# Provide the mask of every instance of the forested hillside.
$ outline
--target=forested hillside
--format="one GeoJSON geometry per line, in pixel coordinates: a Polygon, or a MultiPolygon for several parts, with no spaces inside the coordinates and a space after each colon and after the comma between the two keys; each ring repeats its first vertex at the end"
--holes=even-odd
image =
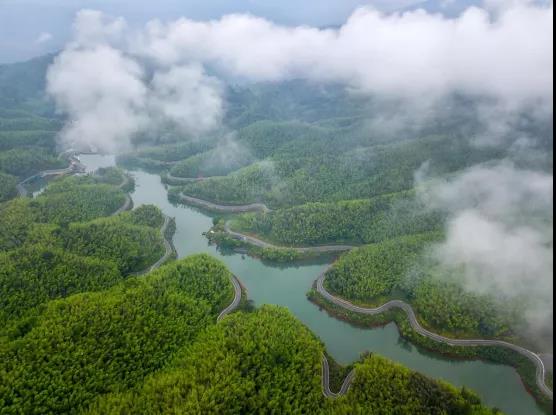
{"type": "Polygon", "coordinates": [[[276,242],[280,245],[293,246],[303,246],[347,242],[357,244],[373,243],[400,236],[442,230],[444,216],[439,212],[429,211],[417,200],[414,192],[402,192],[360,200],[343,201],[332,203],[313,203],[270,212],[245,215],[232,222],[234,229],[255,233],[276,242]]]}
{"type": "Polygon", "coordinates": [[[63,122],[55,117],[53,105],[47,101],[44,95],[46,69],[52,60],[52,55],[23,63],[11,65],[0,65],[0,203],[16,195],[16,184],[23,179],[39,171],[67,167],[67,161],[57,159],[55,138],[56,134],[62,127],[63,122]]]}
{"type": "Polygon", "coordinates": [[[500,302],[489,296],[470,293],[463,288],[461,275],[455,274],[450,275],[426,256],[433,243],[441,240],[442,235],[436,232],[406,236],[387,240],[358,248],[341,257],[328,272],[325,284],[330,291],[342,297],[358,303],[376,306],[383,304],[392,298],[399,298],[407,301],[413,305],[421,321],[436,332],[441,332],[458,337],[511,337],[511,328],[523,324],[519,306],[500,302]]]}
{"type": "MultiPolygon", "coordinates": [[[[50,185],[49,189],[34,199],[19,198],[0,204],[0,259],[0,321],[6,330],[16,319],[26,315],[31,317],[38,311],[37,307],[52,299],[65,297],[80,292],[101,290],[116,284],[129,276],[133,272],[142,271],[160,258],[164,252],[164,245],[159,230],[164,220],[161,212],[156,207],[146,206],[108,218],[101,217],[111,214],[121,206],[125,198],[121,190],[112,185],[93,183],[106,181],[105,176],[75,178],[70,177],[57,180],[50,185]]],[[[111,172],[120,176],[121,183],[121,172],[111,172]]]]}
{"type": "Polygon", "coordinates": [[[235,314],[220,324],[210,327],[191,345],[179,351],[169,367],[149,377],[136,389],[128,392],[108,395],[97,400],[87,413],[190,413],[209,414],[276,413],[347,414],[359,413],[442,414],[493,414],[494,412],[484,408],[472,393],[438,383],[379,357],[369,356],[355,366],[355,381],[347,395],[337,400],[324,398],[321,389],[321,361],[323,348],[319,341],[286,310],[269,305],[251,314],[235,314]]]}
{"type": "Polygon", "coordinates": [[[48,303],[37,317],[29,322],[24,333],[3,343],[0,352],[0,404],[4,411],[15,413],[74,413],[84,408],[98,396],[110,392],[123,391],[136,385],[147,375],[163,367],[177,350],[193,340],[199,331],[216,319],[216,308],[231,297],[231,286],[228,278],[229,272],[221,264],[206,256],[198,256],[170,265],[144,279],[133,279],[102,292],[81,294],[48,303]]]}

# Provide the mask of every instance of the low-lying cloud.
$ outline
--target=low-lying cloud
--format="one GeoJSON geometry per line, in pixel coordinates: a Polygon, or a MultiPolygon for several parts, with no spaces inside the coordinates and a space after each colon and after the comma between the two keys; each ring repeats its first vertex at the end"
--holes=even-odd
{"type": "Polygon", "coordinates": [[[58,110],[67,115],[68,121],[60,136],[61,144],[66,147],[97,150],[111,153],[128,150],[133,136],[141,132],[154,130],[169,125],[187,136],[197,136],[218,127],[223,115],[223,91],[220,81],[207,75],[201,65],[192,63],[167,67],[158,66],[148,67],[143,60],[130,54],[125,46],[126,24],[122,19],[112,19],[96,11],[81,11],[77,17],[74,26],[75,38],[56,58],[47,75],[47,91],[55,100],[58,110]]]}
{"type": "Polygon", "coordinates": [[[450,179],[426,184],[421,187],[421,196],[432,208],[445,210],[449,215],[445,242],[435,247],[433,257],[448,269],[463,270],[463,286],[471,292],[491,295],[501,300],[517,301],[524,306],[528,325],[525,329],[531,334],[551,332],[553,323],[553,175],[517,168],[508,162],[494,165],[473,167],[450,179]]]}
{"type": "Polygon", "coordinates": [[[99,45],[86,48],[68,48],[59,55],[49,70],[47,78],[47,90],[54,97],[59,110],[67,114],[68,122],[61,134],[62,144],[70,147],[83,146],[110,152],[116,151],[126,146],[130,137],[141,130],[147,122],[146,110],[147,88],[143,82],[144,73],[141,67],[133,60],[126,57],[118,50],[106,45],[99,45]]]}

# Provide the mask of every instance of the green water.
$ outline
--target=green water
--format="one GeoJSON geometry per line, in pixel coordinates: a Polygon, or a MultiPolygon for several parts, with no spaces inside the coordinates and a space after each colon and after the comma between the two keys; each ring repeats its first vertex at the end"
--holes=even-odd
{"type": "MultiPolygon", "coordinates": [[[[208,244],[206,238],[202,234],[212,226],[212,218],[204,213],[191,208],[174,206],[168,202],[166,189],[158,176],[138,171],[132,173],[136,181],[136,189],[132,196],[135,206],[154,204],[176,220],[176,231],[174,243],[180,257],[203,252],[219,257],[238,276],[247,288],[249,297],[257,304],[276,304],[287,307],[316,334],[321,338],[330,354],[341,363],[349,363],[355,360],[365,351],[375,352],[431,377],[445,380],[457,386],[465,386],[477,392],[488,406],[499,408],[509,415],[529,415],[542,414],[534,400],[525,390],[516,371],[510,367],[475,361],[454,361],[423,353],[401,339],[394,324],[378,329],[360,329],[330,317],[306,299],[305,295],[325,265],[317,265],[281,268],[267,265],[258,260],[238,255],[224,256],[208,244]]],[[[92,170],[101,167],[113,165],[115,158],[108,156],[84,156],[80,159],[92,170]]]]}

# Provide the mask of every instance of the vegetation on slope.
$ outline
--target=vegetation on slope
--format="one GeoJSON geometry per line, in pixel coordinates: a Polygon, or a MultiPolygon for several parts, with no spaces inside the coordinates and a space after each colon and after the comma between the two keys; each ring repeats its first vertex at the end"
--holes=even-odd
{"type": "Polygon", "coordinates": [[[58,158],[52,154],[48,154],[44,149],[36,147],[29,147],[27,148],[16,148],[6,151],[0,153],[0,171],[21,178],[27,177],[37,172],[44,170],[63,168],[67,167],[67,162],[58,158]]]}
{"type": "Polygon", "coordinates": [[[361,413],[385,414],[389,413],[412,414],[490,414],[494,413],[481,406],[477,396],[434,381],[379,357],[371,356],[356,366],[355,382],[346,396],[335,401],[322,396],[321,377],[322,344],[285,309],[273,306],[265,306],[250,314],[238,313],[226,318],[222,323],[210,327],[191,345],[181,350],[166,369],[147,378],[143,384],[131,391],[100,397],[87,413],[200,413],[204,414],[283,413],[344,414],[361,413]]]}
{"type": "Polygon", "coordinates": [[[255,233],[278,243],[286,245],[316,245],[336,242],[373,243],[403,235],[420,233],[442,229],[443,218],[440,213],[428,210],[417,200],[411,191],[362,200],[344,201],[332,203],[315,203],[264,213],[244,215],[234,223],[234,228],[244,231],[255,233]]]}
{"type": "Polygon", "coordinates": [[[0,326],[5,328],[8,321],[19,318],[27,312],[40,304],[52,299],[65,297],[75,293],[100,290],[114,285],[123,279],[115,263],[108,260],[77,255],[62,249],[45,246],[41,244],[35,244],[0,254],[0,297],[0,326]]]}
{"type": "MultiPolygon", "coordinates": [[[[111,206],[104,198],[94,199],[100,193],[90,190],[98,188],[97,181],[114,179],[110,176],[70,177],[53,182],[49,189],[36,199],[19,198],[0,204],[0,307],[0,326],[10,332],[13,321],[22,316],[32,317],[39,311],[37,307],[51,299],[62,298],[78,292],[101,290],[113,286],[132,272],[143,270],[162,257],[165,249],[160,231],[164,218],[160,210],[153,206],[143,206],[135,210],[112,217],[95,219],[89,222],[66,223],[70,217],[87,219],[105,213],[106,205],[111,206]],[[53,218],[44,212],[56,213],[53,218]],[[52,210],[45,210],[44,206],[50,206],[52,210]],[[63,218],[65,222],[58,223],[59,218],[63,218]]],[[[100,187],[110,194],[115,190],[114,186],[104,184],[100,187]]],[[[18,323],[14,333],[26,329],[26,323],[18,323]]]]}
{"type": "Polygon", "coordinates": [[[480,401],[473,393],[465,389],[458,390],[446,383],[433,381],[424,376],[378,356],[370,355],[361,362],[355,365],[356,375],[352,386],[347,396],[338,400],[334,408],[328,413],[341,414],[404,414],[421,415],[444,414],[491,415],[499,412],[481,406],[480,401]]]}
{"type": "Polygon", "coordinates": [[[11,175],[0,172],[0,203],[16,195],[16,186],[18,182],[17,178],[11,175]]]}
{"type": "MultiPolygon", "coordinates": [[[[258,167],[261,171],[257,176],[252,169],[239,170],[230,176],[213,178],[205,182],[190,183],[184,187],[185,194],[223,202],[227,200],[247,203],[260,200],[277,207],[286,207],[307,203],[359,199],[408,190],[414,188],[415,172],[426,163],[430,174],[443,175],[483,161],[502,157],[504,153],[496,148],[475,148],[460,137],[443,136],[429,136],[412,140],[378,145],[367,142],[353,148],[341,138],[331,147],[321,148],[321,144],[327,141],[328,134],[306,142],[303,136],[283,147],[258,167]],[[269,164],[274,170],[268,172],[269,164]]],[[[197,177],[197,171],[192,170],[182,173],[186,177],[197,177]]],[[[214,176],[230,173],[225,171],[218,171],[214,176]]],[[[186,160],[184,164],[189,165],[194,161],[186,160]]],[[[202,176],[207,177],[209,172],[203,172],[202,176]]],[[[263,143],[269,138],[261,137],[263,143]]]]}
{"type": "Polygon", "coordinates": [[[147,279],[132,279],[107,291],[74,295],[65,299],[50,302],[43,313],[34,320],[31,328],[23,337],[3,343],[0,352],[0,406],[9,413],[73,413],[86,406],[95,398],[104,393],[124,391],[142,381],[145,376],[161,368],[177,350],[193,340],[199,331],[217,318],[210,301],[228,296],[231,290],[227,270],[213,259],[203,255],[182,260],[182,266],[173,264],[163,268],[147,279]],[[206,278],[220,281],[209,285],[202,282],[206,278]],[[198,281],[197,287],[188,285],[192,281],[198,281]],[[222,289],[222,293],[210,291],[209,286],[214,290],[222,289]]]}
{"type": "Polygon", "coordinates": [[[378,306],[393,298],[400,298],[409,302],[413,305],[420,319],[425,325],[450,336],[485,337],[508,336],[511,332],[509,321],[518,322],[520,314],[516,308],[501,304],[489,296],[474,294],[465,290],[459,275],[447,276],[445,270],[430,260],[426,260],[428,245],[441,239],[441,235],[434,233],[402,237],[355,249],[341,257],[326,274],[325,286],[329,291],[353,302],[378,306]]]}

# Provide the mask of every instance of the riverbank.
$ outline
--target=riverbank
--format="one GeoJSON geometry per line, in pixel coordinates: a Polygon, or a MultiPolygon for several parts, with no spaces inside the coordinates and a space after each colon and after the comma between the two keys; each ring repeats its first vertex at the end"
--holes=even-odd
{"type": "Polygon", "coordinates": [[[436,353],[450,359],[465,360],[479,360],[512,366],[517,370],[526,389],[535,399],[545,414],[552,414],[553,402],[539,387],[537,380],[537,368],[531,361],[515,351],[500,347],[464,346],[452,346],[438,342],[423,336],[413,329],[406,313],[400,309],[389,309],[379,314],[372,315],[356,313],[329,301],[317,291],[315,286],[307,294],[307,299],[328,313],[331,317],[339,319],[360,328],[374,328],[383,327],[391,323],[395,323],[401,337],[423,351],[436,353]]]}

